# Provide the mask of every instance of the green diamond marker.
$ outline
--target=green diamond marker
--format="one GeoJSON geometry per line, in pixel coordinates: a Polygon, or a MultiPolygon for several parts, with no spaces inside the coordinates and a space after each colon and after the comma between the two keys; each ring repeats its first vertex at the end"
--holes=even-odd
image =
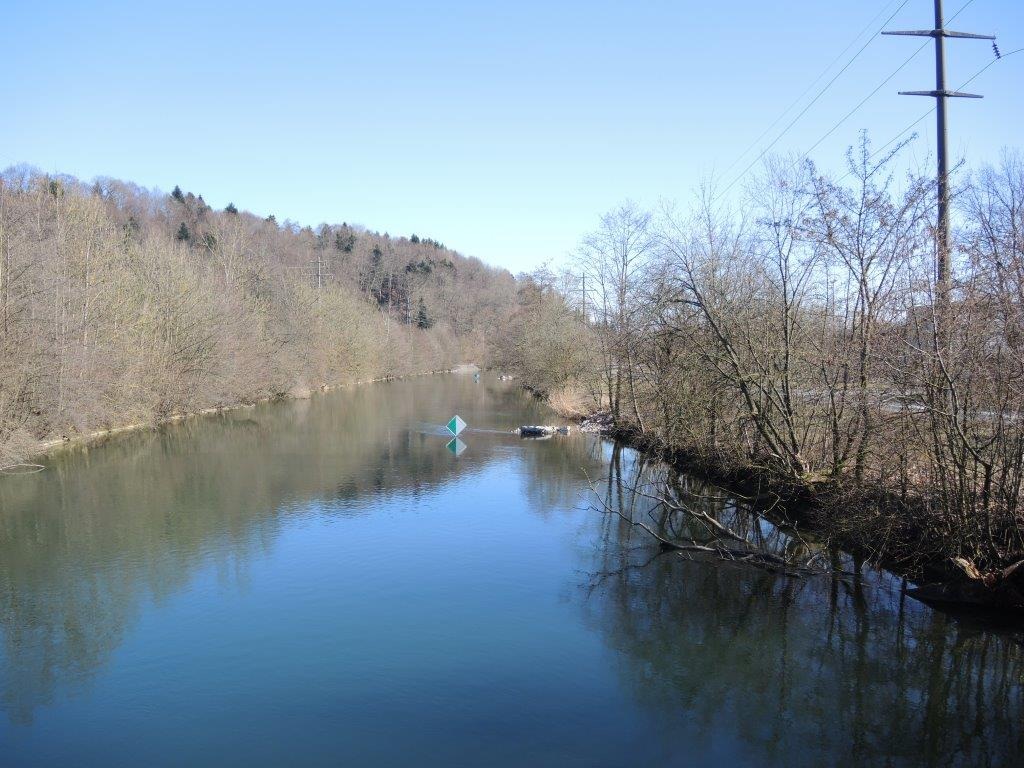
{"type": "Polygon", "coordinates": [[[465,450],[467,446],[459,438],[454,438],[446,444],[446,448],[456,457],[459,457],[465,450]]]}
{"type": "Polygon", "coordinates": [[[457,437],[466,427],[468,425],[456,414],[447,424],[446,426],[448,430],[452,435],[457,437]]]}

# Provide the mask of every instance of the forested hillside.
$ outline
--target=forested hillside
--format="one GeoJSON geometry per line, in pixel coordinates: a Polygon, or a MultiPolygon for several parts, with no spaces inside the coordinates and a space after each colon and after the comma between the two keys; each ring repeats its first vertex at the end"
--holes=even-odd
{"type": "Polygon", "coordinates": [[[503,326],[515,301],[516,284],[511,274],[463,256],[430,238],[389,236],[346,224],[311,227],[251,215],[232,204],[215,211],[199,196],[176,189],[168,195],[107,178],[90,184],[16,167],[0,174],[0,467],[24,456],[45,439],[131,423],[156,421],[173,415],[359,379],[445,368],[461,360],[487,361],[492,330],[503,326]]]}

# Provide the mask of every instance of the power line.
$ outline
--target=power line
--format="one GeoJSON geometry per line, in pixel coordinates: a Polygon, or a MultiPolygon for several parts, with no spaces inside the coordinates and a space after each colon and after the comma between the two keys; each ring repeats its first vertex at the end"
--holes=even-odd
{"type": "MultiPolygon", "coordinates": [[[[930,116],[936,111],[934,106],[917,118],[871,154],[867,159],[871,160],[901,138],[918,124],[930,116]]],[[[1000,61],[1016,54],[1024,52],[1024,48],[1019,48],[1010,52],[1001,54],[1000,58],[994,59],[981,68],[973,75],[962,83],[958,88],[959,90],[967,86],[976,79],[989,68],[1000,61]]],[[[851,175],[849,171],[847,174],[840,178],[839,184],[851,175]]]]}
{"type": "MultiPolygon", "coordinates": [[[[928,46],[927,40],[853,108],[838,121],[807,150],[800,155],[791,167],[794,167],[808,157],[810,153],[829,137],[862,107],[928,46]]],[[[806,111],[806,108],[790,125],[721,192],[714,199],[719,200],[754,167],[806,111]]],[[[967,0],[948,20],[953,21],[976,0],[967,0]]],[[[903,7],[904,3],[891,14],[882,25],[884,27],[903,7]]],[[[857,52],[855,59],[870,43],[870,41],[857,52]]],[[[828,88],[835,79],[834,77],[822,92],[828,88]]],[[[815,102],[812,101],[808,108],[815,102]]]]}
{"type": "MultiPolygon", "coordinates": [[[[804,151],[790,167],[794,167],[805,160],[808,156],[862,107],[887,84],[908,64],[915,58],[930,44],[926,41],[852,109],[826,131],[811,147],[804,151]]],[[[975,1],[969,0],[955,13],[950,17],[949,21],[953,21],[968,7],[975,1]]],[[[899,134],[897,138],[933,112],[934,108],[916,120],[899,134]]],[[[995,61],[993,61],[967,81],[964,85],[970,82],[995,61]]],[[[896,140],[895,138],[884,146],[887,146],[896,140]]]]}
{"type": "MultiPolygon", "coordinates": [[[[853,56],[828,82],[815,96],[760,153],[754,160],[750,162],[730,184],[720,193],[716,196],[716,200],[723,196],[751,170],[789,131],[829,89],[838,79],[857,59],[876,38],[873,34],[853,56]]],[[[889,16],[881,26],[886,26],[910,0],[905,0],[889,16]]],[[[854,40],[859,39],[860,35],[854,40]]]]}
{"type": "MultiPolygon", "coordinates": [[[[728,174],[753,149],[757,146],[766,135],[788,115],[791,111],[853,46],[858,42],[869,29],[873,29],[878,19],[884,14],[892,2],[887,2],[883,7],[838,55],[831,61],[793,102],[752,142],[743,151],[723,173],[728,174]]],[[[904,0],[882,26],[892,19],[910,0],[904,0]]],[[[842,74],[863,50],[868,45],[865,45],[838,74],[842,74]]],[[[875,33],[868,39],[868,44],[876,39],[875,33]]]]}
{"type": "Polygon", "coordinates": [[[887,84],[908,64],[922,52],[929,43],[926,42],[901,64],[852,109],[838,121],[806,151],[801,155],[801,160],[806,157],[823,142],[875,95],[887,84]]]}

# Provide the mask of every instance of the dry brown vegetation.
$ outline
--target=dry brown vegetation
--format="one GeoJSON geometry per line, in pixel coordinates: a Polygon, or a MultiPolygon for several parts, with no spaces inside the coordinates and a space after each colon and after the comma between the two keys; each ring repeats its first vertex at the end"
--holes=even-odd
{"type": "Polygon", "coordinates": [[[620,428],[719,470],[758,477],[819,501],[821,527],[879,557],[932,564],[962,557],[991,573],[1024,558],[1024,523],[1020,503],[1024,464],[1024,163],[1018,156],[960,181],[953,281],[947,305],[935,297],[932,181],[918,176],[896,177],[891,170],[892,154],[873,153],[866,139],[848,155],[848,173],[839,179],[820,174],[811,163],[769,162],[740,211],[725,210],[704,190],[689,210],[666,208],[654,214],[627,203],[603,217],[598,230],[586,237],[571,268],[563,276],[538,275],[531,293],[520,293],[521,312],[537,321],[523,324],[510,354],[528,384],[553,394],[571,385],[590,394],[592,408],[606,402],[620,428]],[[577,340],[562,348],[551,338],[577,340]]]}
{"type": "Polygon", "coordinates": [[[516,286],[512,275],[456,253],[434,241],[384,235],[347,225],[311,228],[228,209],[215,212],[199,197],[176,190],[169,196],[105,178],[91,185],[16,167],[0,174],[0,467],[22,459],[44,440],[139,422],[146,423],[207,407],[240,403],[347,381],[445,368],[461,360],[487,361],[491,330],[502,326],[514,302],[516,286]]]}

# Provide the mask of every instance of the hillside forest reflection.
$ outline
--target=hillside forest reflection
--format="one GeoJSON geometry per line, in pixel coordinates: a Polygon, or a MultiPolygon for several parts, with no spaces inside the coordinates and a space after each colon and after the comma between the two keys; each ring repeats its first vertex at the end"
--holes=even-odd
{"type": "MultiPolygon", "coordinates": [[[[187,584],[194,570],[212,559],[227,580],[244,580],[248,558],[271,549],[282,525],[316,505],[316,514],[339,516],[372,514],[374,496],[415,499],[458,473],[466,474],[504,458],[508,437],[485,433],[469,438],[474,447],[455,462],[441,447],[446,440],[437,425],[447,422],[453,390],[469,394],[458,403],[474,424],[496,430],[521,418],[537,421],[544,409],[513,387],[492,382],[477,387],[466,377],[446,377],[446,382],[403,380],[356,388],[310,399],[267,404],[110,439],[106,444],[57,454],[42,473],[4,478],[0,483],[0,616],[4,643],[0,703],[12,720],[29,722],[34,708],[51,700],[57,689],[84,685],[102,665],[147,600],[158,603],[187,584]],[[498,452],[480,449],[497,444],[498,452]]],[[[539,443],[522,455],[538,482],[529,483],[528,496],[538,512],[562,506],[577,492],[580,465],[591,459],[583,442],[566,445],[539,443]]]]}

